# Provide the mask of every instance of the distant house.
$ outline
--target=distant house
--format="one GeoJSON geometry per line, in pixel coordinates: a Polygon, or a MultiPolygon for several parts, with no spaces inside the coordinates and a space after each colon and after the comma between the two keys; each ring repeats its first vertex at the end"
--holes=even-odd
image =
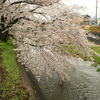
{"type": "Polygon", "coordinates": [[[82,15],[82,16],[84,19],[84,24],[86,25],[90,25],[90,16],[88,15],[82,15]]]}

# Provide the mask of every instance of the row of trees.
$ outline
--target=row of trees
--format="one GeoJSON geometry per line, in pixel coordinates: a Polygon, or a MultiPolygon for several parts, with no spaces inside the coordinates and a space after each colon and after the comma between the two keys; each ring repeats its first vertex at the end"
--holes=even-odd
{"type": "Polygon", "coordinates": [[[60,78],[60,83],[62,84],[63,83],[65,79],[69,79],[68,75],[63,71],[63,68],[67,68],[70,64],[71,67],[71,63],[67,60],[65,56],[66,52],[63,48],[63,46],[67,46],[69,50],[70,49],[71,49],[73,45],[74,49],[79,50],[79,53],[84,55],[88,49],[89,52],[89,50],[86,44],[87,43],[87,39],[86,35],[87,31],[83,30],[80,25],[79,20],[80,16],[78,12],[80,8],[76,6],[70,7],[67,6],[63,4],[58,0],[29,0],[23,1],[15,0],[17,1],[5,0],[1,0],[0,3],[0,20],[1,18],[0,25],[0,38],[1,40],[6,42],[8,40],[9,36],[13,36],[13,37],[15,41],[14,42],[17,46],[16,50],[18,53],[17,57],[19,58],[19,63],[20,61],[22,65],[25,65],[26,69],[31,71],[36,76],[39,81],[40,79],[42,70],[46,70],[46,74],[47,78],[52,76],[52,71],[56,72],[60,78]],[[13,34],[9,34],[9,30],[11,30],[13,34]]]}

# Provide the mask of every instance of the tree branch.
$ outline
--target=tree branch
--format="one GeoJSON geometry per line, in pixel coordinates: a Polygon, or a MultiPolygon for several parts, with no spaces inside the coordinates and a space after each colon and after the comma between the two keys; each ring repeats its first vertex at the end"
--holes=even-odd
{"type": "Polygon", "coordinates": [[[8,0],[1,0],[0,3],[1,5],[7,1],[8,0]]]}
{"type": "Polygon", "coordinates": [[[20,20],[23,19],[30,21],[35,21],[29,18],[26,18],[25,16],[23,17],[17,18],[12,21],[13,22],[10,21],[6,27],[7,28],[11,27],[20,20]]]}
{"type": "Polygon", "coordinates": [[[10,29],[14,28],[12,27],[8,28],[6,30],[2,31],[2,34],[9,30],[10,29]]]}
{"type": "MultiPolygon", "coordinates": [[[[26,1],[14,1],[14,2],[10,4],[6,7],[5,8],[3,11],[3,15],[7,9],[12,6],[16,4],[19,4],[24,3],[31,4],[38,5],[38,4],[26,1]]],[[[35,9],[33,10],[35,10],[40,7],[40,5],[35,9]]]]}
{"type": "Polygon", "coordinates": [[[30,12],[32,12],[41,7],[39,6],[36,7],[36,8],[29,11],[30,12]]]}
{"type": "Polygon", "coordinates": [[[13,5],[23,3],[32,4],[36,4],[31,2],[25,1],[17,1],[15,2],[14,2],[7,6],[7,8],[13,5]]]}

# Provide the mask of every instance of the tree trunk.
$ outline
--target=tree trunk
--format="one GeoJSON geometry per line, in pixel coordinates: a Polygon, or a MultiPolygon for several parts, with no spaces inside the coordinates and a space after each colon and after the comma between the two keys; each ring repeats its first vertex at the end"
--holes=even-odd
{"type": "Polygon", "coordinates": [[[4,31],[3,35],[1,31],[0,34],[0,40],[6,42],[8,41],[9,35],[8,36],[9,32],[10,31],[6,31],[5,33],[4,31]]]}
{"type": "Polygon", "coordinates": [[[9,35],[9,30],[8,30],[4,32],[2,31],[6,30],[5,26],[1,21],[0,26],[0,40],[6,42],[7,42],[8,38],[9,38],[8,33],[9,35]]]}

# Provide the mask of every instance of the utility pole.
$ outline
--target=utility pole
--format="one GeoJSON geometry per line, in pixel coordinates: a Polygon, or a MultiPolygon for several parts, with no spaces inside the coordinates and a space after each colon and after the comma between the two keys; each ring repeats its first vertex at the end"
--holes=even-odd
{"type": "Polygon", "coordinates": [[[97,25],[97,16],[98,4],[98,0],[96,0],[96,27],[97,25]]]}

